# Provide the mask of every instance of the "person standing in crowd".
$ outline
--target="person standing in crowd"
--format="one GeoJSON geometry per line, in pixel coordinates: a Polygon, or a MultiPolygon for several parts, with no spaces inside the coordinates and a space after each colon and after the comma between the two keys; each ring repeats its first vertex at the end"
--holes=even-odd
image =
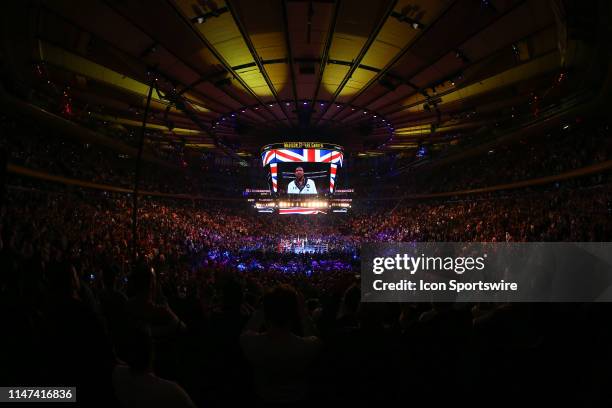
{"type": "Polygon", "coordinates": [[[256,311],[243,332],[241,339],[242,348],[254,371],[255,390],[262,402],[283,404],[305,402],[309,394],[309,385],[307,379],[308,370],[320,351],[321,343],[315,332],[314,328],[299,299],[297,292],[290,285],[278,285],[263,297],[263,310],[256,311]]]}
{"type": "Polygon", "coordinates": [[[137,326],[129,330],[129,335],[125,344],[127,360],[127,365],[119,364],[114,367],[112,375],[112,382],[115,395],[123,408],[137,408],[141,407],[154,408],[163,408],[167,407],[178,408],[192,408],[196,406],[184,389],[177,383],[160,378],[153,372],[153,343],[150,330],[147,326],[137,326]]]}

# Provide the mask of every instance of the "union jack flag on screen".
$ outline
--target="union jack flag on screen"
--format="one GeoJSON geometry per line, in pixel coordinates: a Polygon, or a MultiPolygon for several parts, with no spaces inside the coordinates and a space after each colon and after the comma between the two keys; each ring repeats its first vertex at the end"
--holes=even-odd
{"type": "Polygon", "coordinates": [[[263,167],[273,163],[286,162],[294,162],[333,163],[342,167],[343,155],[342,151],[322,149],[272,149],[262,153],[262,157],[263,167]]]}
{"type": "Polygon", "coordinates": [[[278,189],[278,181],[277,183],[278,177],[278,173],[277,164],[273,162],[270,166],[271,182],[272,182],[273,192],[277,193],[278,189]]]}
{"type": "Polygon", "coordinates": [[[335,164],[331,164],[330,167],[330,193],[333,193],[335,188],[335,180],[337,173],[337,165],[335,164]]]}

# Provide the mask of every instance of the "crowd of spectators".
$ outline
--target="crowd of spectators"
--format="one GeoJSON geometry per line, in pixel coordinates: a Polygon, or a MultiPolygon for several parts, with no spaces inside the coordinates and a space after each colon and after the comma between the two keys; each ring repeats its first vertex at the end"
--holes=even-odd
{"type": "MultiPolygon", "coordinates": [[[[112,123],[104,118],[112,112],[108,112],[100,105],[85,104],[73,102],[72,92],[69,86],[61,87],[50,81],[42,80],[39,84],[42,88],[36,89],[28,87],[26,91],[21,87],[21,92],[17,91],[29,103],[50,113],[117,141],[134,148],[138,148],[139,142],[138,132],[131,128],[112,123]]],[[[161,148],[160,140],[165,140],[162,132],[158,130],[147,130],[145,142],[150,146],[149,152],[164,160],[174,163],[181,163],[184,158],[184,147],[179,144],[174,145],[170,148],[161,148]]],[[[143,113],[135,109],[130,109],[136,122],[141,122],[143,113]]],[[[19,89],[18,84],[10,84],[18,87],[12,91],[19,89]]]]}
{"type": "MultiPolygon", "coordinates": [[[[0,146],[6,146],[9,153],[9,163],[22,166],[54,175],[90,182],[130,189],[134,187],[135,157],[83,141],[67,138],[55,131],[43,129],[33,124],[25,124],[24,120],[0,116],[0,146]]],[[[142,160],[139,185],[141,190],[165,193],[200,195],[204,194],[231,195],[236,196],[248,185],[248,180],[240,168],[223,169],[208,165],[208,161],[193,160],[176,162],[167,160],[167,167],[142,160]]]]}
{"type": "MultiPolygon", "coordinates": [[[[610,401],[607,372],[612,356],[612,333],[605,323],[609,317],[606,305],[482,304],[379,304],[361,303],[359,249],[362,243],[396,241],[477,242],[608,241],[612,233],[612,186],[603,178],[583,186],[570,183],[454,199],[356,202],[351,213],[310,216],[265,215],[232,200],[193,201],[142,197],[139,201],[137,236],[132,236],[132,197],[123,194],[67,188],[8,175],[0,213],[0,316],[9,335],[0,336],[0,383],[26,385],[76,385],[78,402],[86,406],[225,406],[238,404],[296,406],[330,403],[371,404],[412,401],[489,403],[503,394],[504,403],[523,403],[527,395],[535,402],[568,401],[600,406],[610,401]],[[299,238],[326,245],[326,253],[282,253],[281,243],[299,238]]],[[[121,157],[72,141],[49,138],[4,119],[3,144],[9,148],[8,162],[88,181],[131,187],[130,166],[120,166],[121,157]]],[[[484,158],[501,178],[460,171],[456,184],[449,179],[438,184],[458,188],[474,187],[459,180],[473,177],[480,183],[503,181],[506,174],[521,179],[583,166],[607,158],[596,147],[605,144],[605,138],[583,146],[570,137],[553,149],[558,160],[537,168],[550,141],[543,142],[523,161],[484,158]],[[562,152],[585,148],[575,161],[562,152]]],[[[188,177],[184,180],[163,170],[146,167],[143,190],[189,193],[201,192],[188,177]]]]}
{"type": "Polygon", "coordinates": [[[429,172],[424,175],[417,175],[416,189],[420,191],[433,192],[478,188],[559,174],[612,159],[612,132],[609,124],[606,120],[584,123],[563,124],[561,128],[511,145],[489,150],[486,155],[467,160],[429,172]],[[483,169],[492,169],[492,171],[483,171],[483,169]]]}
{"type": "MultiPolygon", "coordinates": [[[[409,164],[415,158],[400,160],[376,158],[369,162],[365,158],[364,163],[378,169],[375,175],[353,179],[360,191],[378,195],[391,196],[399,196],[410,194],[448,192],[487,187],[560,174],[610,160],[612,156],[612,132],[607,118],[590,121],[578,120],[571,123],[564,123],[544,134],[531,136],[516,140],[509,144],[492,147],[481,154],[464,158],[445,165],[437,165],[436,159],[422,159],[430,163],[410,169],[409,164]],[[376,182],[371,182],[374,177],[376,182]]],[[[599,183],[612,181],[612,173],[608,172],[591,176],[599,183]]]]}
{"type": "Polygon", "coordinates": [[[23,350],[2,358],[10,378],[22,384],[77,384],[81,401],[131,406],[206,405],[225,406],[232,403],[291,404],[405,400],[407,391],[414,398],[445,399],[435,391],[442,385],[455,393],[453,399],[503,390],[504,380],[520,384],[542,396],[570,383],[558,370],[568,363],[589,372],[574,388],[597,398],[604,389],[594,351],[604,350],[611,334],[598,326],[599,307],[477,304],[459,307],[443,304],[360,304],[359,271],[355,249],[363,242],[390,241],[576,241],[605,240],[612,233],[610,223],[612,191],[608,185],[580,190],[564,190],[531,195],[451,202],[407,203],[396,208],[357,208],[354,213],[313,217],[273,216],[222,203],[189,204],[168,200],[141,199],[136,262],[132,257],[131,200],[126,196],[97,193],[52,193],[20,187],[9,188],[1,219],[2,316],[12,335],[3,337],[4,350],[23,350]],[[299,233],[326,236],[338,248],[326,254],[280,254],[274,244],[299,233]],[[585,343],[576,333],[583,329],[595,334],[590,344],[595,346],[584,359],[557,361],[559,351],[585,343]],[[538,369],[526,374],[516,361],[538,369]],[[570,335],[559,325],[575,327],[570,335]]]}
{"type": "MultiPolygon", "coordinates": [[[[589,123],[581,122],[564,125],[561,129],[512,144],[492,149],[486,154],[430,169],[425,168],[394,175],[396,164],[378,164],[381,173],[372,181],[372,176],[352,179],[355,187],[362,195],[397,197],[413,194],[444,192],[486,187],[558,174],[609,160],[612,154],[612,134],[607,120],[597,120],[589,123]]],[[[133,157],[83,142],[65,138],[53,132],[43,131],[35,126],[9,117],[1,117],[0,122],[0,144],[10,146],[10,162],[53,174],[81,180],[127,188],[133,188],[135,167],[133,157]]],[[[169,159],[170,167],[165,168],[143,161],[140,186],[142,190],[179,194],[231,196],[237,197],[246,188],[267,188],[263,171],[240,167],[217,165],[217,156],[207,154],[205,158],[183,158],[176,163],[169,159]]],[[[610,182],[612,173],[603,172],[592,175],[588,183],[599,184],[610,182]]],[[[345,174],[349,179],[351,169],[345,169],[345,174]]],[[[344,186],[346,180],[340,179],[339,184],[344,186]]]]}
{"type": "Polygon", "coordinates": [[[466,241],[481,242],[507,242],[606,241],[612,232],[612,227],[608,221],[612,213],[612,190],[608,187],[594,187],[576,190],[558,189],[553,191],[525,193],[521,192],[510,195],[481,199],[464,199],[456,202],[403,204],[391,212],[377,212],[364,216],[354,216],[347,229],[367,241],[407,241],[414,242],[437,241],[462,242],[466,241]]]}

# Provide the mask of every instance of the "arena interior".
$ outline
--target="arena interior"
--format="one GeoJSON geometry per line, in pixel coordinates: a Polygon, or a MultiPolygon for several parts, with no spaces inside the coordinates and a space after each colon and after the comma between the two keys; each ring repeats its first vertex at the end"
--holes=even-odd
{"type": "MultiPolygon", "coordinates": [[[[10,0],[2,3],[0,57],[0,355],[0,387],[76,387],[76,402],[64,406],[145,407],[356,406],[569,404],[596,407],[611,406],[612,316],[609,302],[365,302],[362,298],[362,246],[374,243],[545,243],[608,242],[612,236],[612,135],[609,97],[612,91],[612,3],[603,0],[299,0],[10,0]]],[[[590,276],[586,267],[574,269],[576,276],[590,276]]]]}

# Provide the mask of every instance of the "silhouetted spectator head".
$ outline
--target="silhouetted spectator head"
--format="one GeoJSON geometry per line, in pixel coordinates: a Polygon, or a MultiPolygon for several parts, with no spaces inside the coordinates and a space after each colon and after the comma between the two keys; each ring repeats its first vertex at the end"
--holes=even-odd
{"type": "Polygon", "coordinates": [[[154,270],[144,264],[139,264],[133,272],[129,280],[130,288],[130,296],[153,296],[156,289],[156,278],[154,270]]]}
{"type": "Polygon", "coordinates": [[[76,270],[70,262],[64,261],[60,261],[56,262],[53,262],[48,265],[47,272],[47,279],[49,284],[49,288],[52,294],[59,298],[65,299],[72,298],[78,298],[78,294],[80,289],[80,284],[76,270]]]}
{"type": "Polygon", "coordinates": [[[315,311],[317,309],[321,307],[321,306],[320,302],[318,298],[311,298],[306,301],[306,307],[309,314],[312,315],[315,311]]]}
{"type": "Polygon", "coordinates": [[[223,308],[226,310],[235,310],[240,308],[243,302],[243,288],[241,284],[233,279],[226,282],[222,289],[222,296],[223,308]]]}
{"type": "Polygon", "coordinates": [[[121,342],[118,350],[122,359],[134,370],[140,372],[152,370],[153,356],[153,345],[151,333],[149,327],[141,325],[136,325],[126,330],[125,336],[121,342]]]}
{"type": "Polygon", "coordinates": [[[5,285],[8,287],[16,287],[19,279],[17,259],[9,250],[0,250],[0,268],[2,269],[2,273],[0,273],[0,290],[5,285]]]}
{"type": "Polygon", "coordinates": [[[264,313],[266,322],[269,326],[273,326],[279,328],[288,329],[291,327],[298,317],[298,297],[296,292],[291,286],[282,284],[276,287],[266,294],[263,301],[264,307],[264,313]]]}
{"type": "Polygon", "coordinates": [[[377,330],[383,328],[384,321],[385,303],[379,303],[365,302],[360,304],[358,313],[359,327],[362,329],[372,330],[373,329],[377,330]]]}
{"type": "Polygon", "coordinates": [[[103,279],[104,287],[107,289],[114,289],[117,275],[118,275],[118,271],[115,265],[108,265],[104,268],[103,273],[103,279]]]}
{"type": "Polygon", "coordinates": [[[343,310],[345,314],[352,314],[356,313],[359,307],[361,300],[361,292],[359,287],[355,285],[352,285],[345,291],[343,299],[343,304],[344,310],[343,310]]]}
{"type": "Polygon", "coordinates": [[[432,302],[431,306],[433,310],[435,310],[439,312],[445,312],[452,311],[454,307],[455,304],[452,302],[432,302]]]}

